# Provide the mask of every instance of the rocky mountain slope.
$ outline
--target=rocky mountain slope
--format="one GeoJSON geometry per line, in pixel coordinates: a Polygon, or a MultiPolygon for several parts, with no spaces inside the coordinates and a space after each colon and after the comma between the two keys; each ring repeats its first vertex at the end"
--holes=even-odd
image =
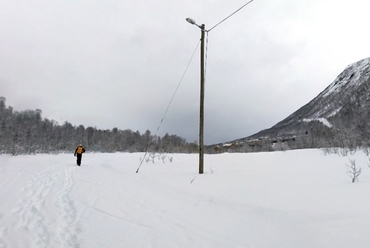
{"type": "Polygon", "coordinates": [[[370,144],[370,110],[370,58],[367,58],[350,65],[322,92],[311,101],[283,120],[272,127],[261,131],[253,135],[218,146],[218,148],[227,149],[232,149],[240,151],[249,151],[310,148],[339,146],[343,147],[366,146],[370,144]]]}

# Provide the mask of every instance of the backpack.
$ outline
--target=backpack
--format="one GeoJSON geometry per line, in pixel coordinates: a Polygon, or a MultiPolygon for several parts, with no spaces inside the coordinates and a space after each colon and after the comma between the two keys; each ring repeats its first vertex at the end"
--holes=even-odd
{"type": "Polygon", "coordinates": [[[81,146],[80,145],[77,149],[77,153],[76,151],[77,154],[82,154],[84,151],[83,147],[81,146]]]}

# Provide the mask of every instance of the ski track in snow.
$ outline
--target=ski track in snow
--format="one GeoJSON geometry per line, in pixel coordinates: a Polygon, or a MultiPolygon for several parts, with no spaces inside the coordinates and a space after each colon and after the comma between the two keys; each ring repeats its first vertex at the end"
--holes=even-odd
{"type": "MultiPolygon", "coordinates": [[[[19,216],[17,227],[23,229],[28,232],[30,236],[31,242],[36,247],[80,247],[78,240],[79,229],[76,224],[76,211],[73,204],[68,195],[74,185],[73,176],[76,167],[69,167],[62,171],[55,166],[47,166],[46,169],[36,171],[29,182],[25,186],[22,190],[26,194],[26,198],[20,200],[18,206],[11,211],[19,216]],[[55,219],[50,219],[49,215],[44,215],[45,204],[54,204],[60,212],[55,213],[55,219]],[[58,244],[55,243],[59,240],[58,244]]],[[[2,247],[8,247],[5,243],[2,247]]],[[[0,246],[1,247],[1,239],[0,246]]]]}
{"type": "MultiPolygon", "coordinates": [[[[145,164],[139,174],[135,173],[141,154],[87,154],[82,161],[82,166],[78,167],[70,155],[55,155],[0,157],[0,196],[2,200],[0,207],[0,248],[62,248],[66,247],[87,248],[116,247],[160,248],[164,247],[241,248],[298,247],[302,248],[351,247],[366,248],[370,241],[366,232],[369,226],[369,201],[366,197],[370,180],[370,170],[364,170],[360,183],[350,184],[345,168],[348,158],[335,155],[324,156],[320,150],[248,154],[223,154],[206,156],[206,168],[212,167],[215,173],[206,173],[191,181],[197,174],[197,155],[176,155],[176,160],[172,163],[145,164]]],[[[366,165],[369,157],[358,154],[356,158],[359,165],[366,165]]]]}
{"type": "Polygon", "coordinates": [[[58,199],[61,211],[59,218],[59,225],[58,235],[64,247],[79,247],[78,240],[78,233],[80,233],[80,229],[76,225],[76,210],[73,204],[68,195],[72,188],[74,184],[72,173],[75,171],[76,167],[72,167],[74,168],[69,168],[65,170],[64,177],[64,183],[61,191],[58,195],[58,199]]]}
{"type": "MultiPolygon", "coordinates": [[[[5,227],[1,227],[3,228],[0,228],[0,248],[6,248],[8,247],[4,240],[1,237],[4,237],[7,231],[7,228],[5,227]]],[[[0,221],[1,219],[3,214],[1,212],[0,215],[0,221]]]]}

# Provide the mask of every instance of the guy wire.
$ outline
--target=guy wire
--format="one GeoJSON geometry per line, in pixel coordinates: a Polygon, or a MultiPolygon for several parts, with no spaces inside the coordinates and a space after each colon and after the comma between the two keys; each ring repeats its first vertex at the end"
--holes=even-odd
{"type": "Polygon", "coordinates": [[[200,40],[199,40],[189,61],[181,78],[170,101],[159,124],[155,133],[155,134],[152,139],[147,148],[143,158],[141,160],[139,166],[136,171],[137,174],[145,158],[148,153],[150,148],[157,136],[157,134],[169,109],[180,86],[183,80],[188,69],[198,47],[200,43],[200,40]]]}

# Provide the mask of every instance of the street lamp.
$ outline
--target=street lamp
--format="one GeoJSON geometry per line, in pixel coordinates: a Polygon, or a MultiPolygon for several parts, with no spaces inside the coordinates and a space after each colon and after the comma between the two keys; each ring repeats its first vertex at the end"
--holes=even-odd
{"type": "Polygon", "coordinates": [[[205,30],[205,26],[204,24],[200,25],[197,24],[194,20],[190,18],[186,18],[186,21],[193,25],[195,25],[201,29],[201,42],[200,63],[200,113],[199,134],[199,174],[203,174],[204,169],[204,114],[204,94],[205,72],[204,50],[205,30]]]}

